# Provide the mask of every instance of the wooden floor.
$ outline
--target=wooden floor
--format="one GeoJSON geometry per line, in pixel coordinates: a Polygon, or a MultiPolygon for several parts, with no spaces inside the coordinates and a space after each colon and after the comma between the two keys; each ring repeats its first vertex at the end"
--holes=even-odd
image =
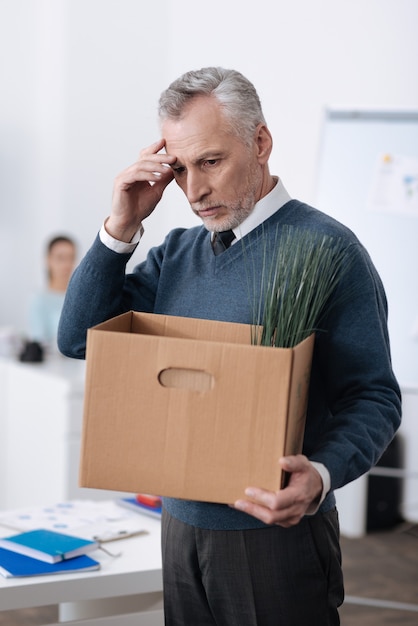
{"type": "MultiPolygon", "coordinates": [[[[343,562],[345,579],[346,601],[340,612],[342,626],[387,626],[391,625],[418,626],[418,526],[404,523],[389,531],[372,532],[360,539],[342,538],[343,562]],[[377,606],[380,602],[384,606],[377,606]]],[[[0,626],[38,626],[58,621],[57,607],[44,607],[17,611],[0,612],[0,626]]],[[[299,626],[322,626],[316,624],[299,626]]]]}
{"type": "Polygon", "coordinates": [[[405,523],[390,531],[375,531],[360,539],[352,539],[342,538],[343,560],[346,600],[340,612],[342,626],[387,626],[391,625],[418,626],[418,526],[405,523]],[[404,604],[406,610],[400,610],[404,604]]]}

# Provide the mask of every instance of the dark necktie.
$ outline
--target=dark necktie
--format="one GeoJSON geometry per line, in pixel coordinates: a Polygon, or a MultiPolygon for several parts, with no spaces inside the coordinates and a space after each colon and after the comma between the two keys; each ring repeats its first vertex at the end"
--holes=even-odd
{"type": "Polygon", "coordinates": [[[232,230],[227,230],[225,231],[215,233],[212,243],[213,250],[215,255],[218,255],[225,251],[231,244],[231,242],[236,238],[232,230]]]}

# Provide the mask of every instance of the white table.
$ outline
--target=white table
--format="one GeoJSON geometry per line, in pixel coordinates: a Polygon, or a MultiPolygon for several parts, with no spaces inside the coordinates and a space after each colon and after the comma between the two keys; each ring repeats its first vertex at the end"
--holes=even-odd
{"type": "Polygon", "coordinates": [[[58,354],[52,354],[43,363],[21,363],[15,359],[0,358],[0,471],[0,509],[7,510],[21,507],[82,498],[102,500],[117,496],[109,491],[78,488],[78,480],[82,425],[84,390],[85,362],[66,358],[58,354]]]}
{"type": "MultiPolygon", "coordinates": [[[[69,621],[73,624],[127,626],[131,624],[138,626],[164,626],[162,600],[162,572],[160,542],[160,521],[147,516],[141,516],[141,525],[149,534],[104,544],[106,548],[113,553],[123,552],[120,557],[112,557],[99,550],[90,555],[101,562],[101,569],[97,571],[74,574],[7,579],[0,576],[0,607],[1,611],[58,604],[60,623],[69,621]]],[[[1,527],[0,532],[4,537],[11,532],[1,527]]]]}

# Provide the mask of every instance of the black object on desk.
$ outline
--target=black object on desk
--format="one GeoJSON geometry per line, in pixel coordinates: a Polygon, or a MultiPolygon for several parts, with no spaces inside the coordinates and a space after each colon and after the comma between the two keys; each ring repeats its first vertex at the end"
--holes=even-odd
{"type": "Polygon", "coordinates": [[[26,341],[24,345],[23,349],[19,356],[19,360],[22,362],[42,362],[44,359],[44,350],[40,343],[35,341],[26,341]]]}

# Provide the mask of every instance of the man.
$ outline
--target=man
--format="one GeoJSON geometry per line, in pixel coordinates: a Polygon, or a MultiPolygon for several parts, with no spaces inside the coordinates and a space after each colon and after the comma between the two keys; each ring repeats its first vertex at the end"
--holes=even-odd
{"type": "Polygon", "coordinates": [[[322,626],[339,624],[338,610],[343,598],[337,515],[333,490],[360,476],[375,464],[392,438],[400,422],[400,392],[391,367],[387,328],[387,306],[382,284],[366,252],[351,231],[324,214],[289,197],[280,179],[270,174],[268,163],[273,144],[254,86],[237,71],[209,68],[184,74],[161,95],[159,110],[162,139],[142,151],[137,162],[116,177],[111,212],[97,239],[72,277],[61,320],[59,342],[62,353],[83,359],[87,328],[118,314],[132,310],[246,323],[252,323],[245,264],[251,256],[253,276],[261,276],[263,259],[263,237],[272,242],[285,224],[340,238],[352,258],[341,287],[350,297],[335,299],[316,336],[303,455],[281,458],[279,463],[291,475],[287,488],[275,493],[250,485],[241,500],[230,506],[165,498],[162,529],[165,612],[168,625],[267,626],[322,626]],[[144,222],[157,206],[166,187],[174,178],[203,225],[188,229],[174,229],[131,274],[125,275],[125,267],[141,236],[144,222]],[[233,242],[219,255],[212,249],[218,233],[233,229],[233,242]]]}

